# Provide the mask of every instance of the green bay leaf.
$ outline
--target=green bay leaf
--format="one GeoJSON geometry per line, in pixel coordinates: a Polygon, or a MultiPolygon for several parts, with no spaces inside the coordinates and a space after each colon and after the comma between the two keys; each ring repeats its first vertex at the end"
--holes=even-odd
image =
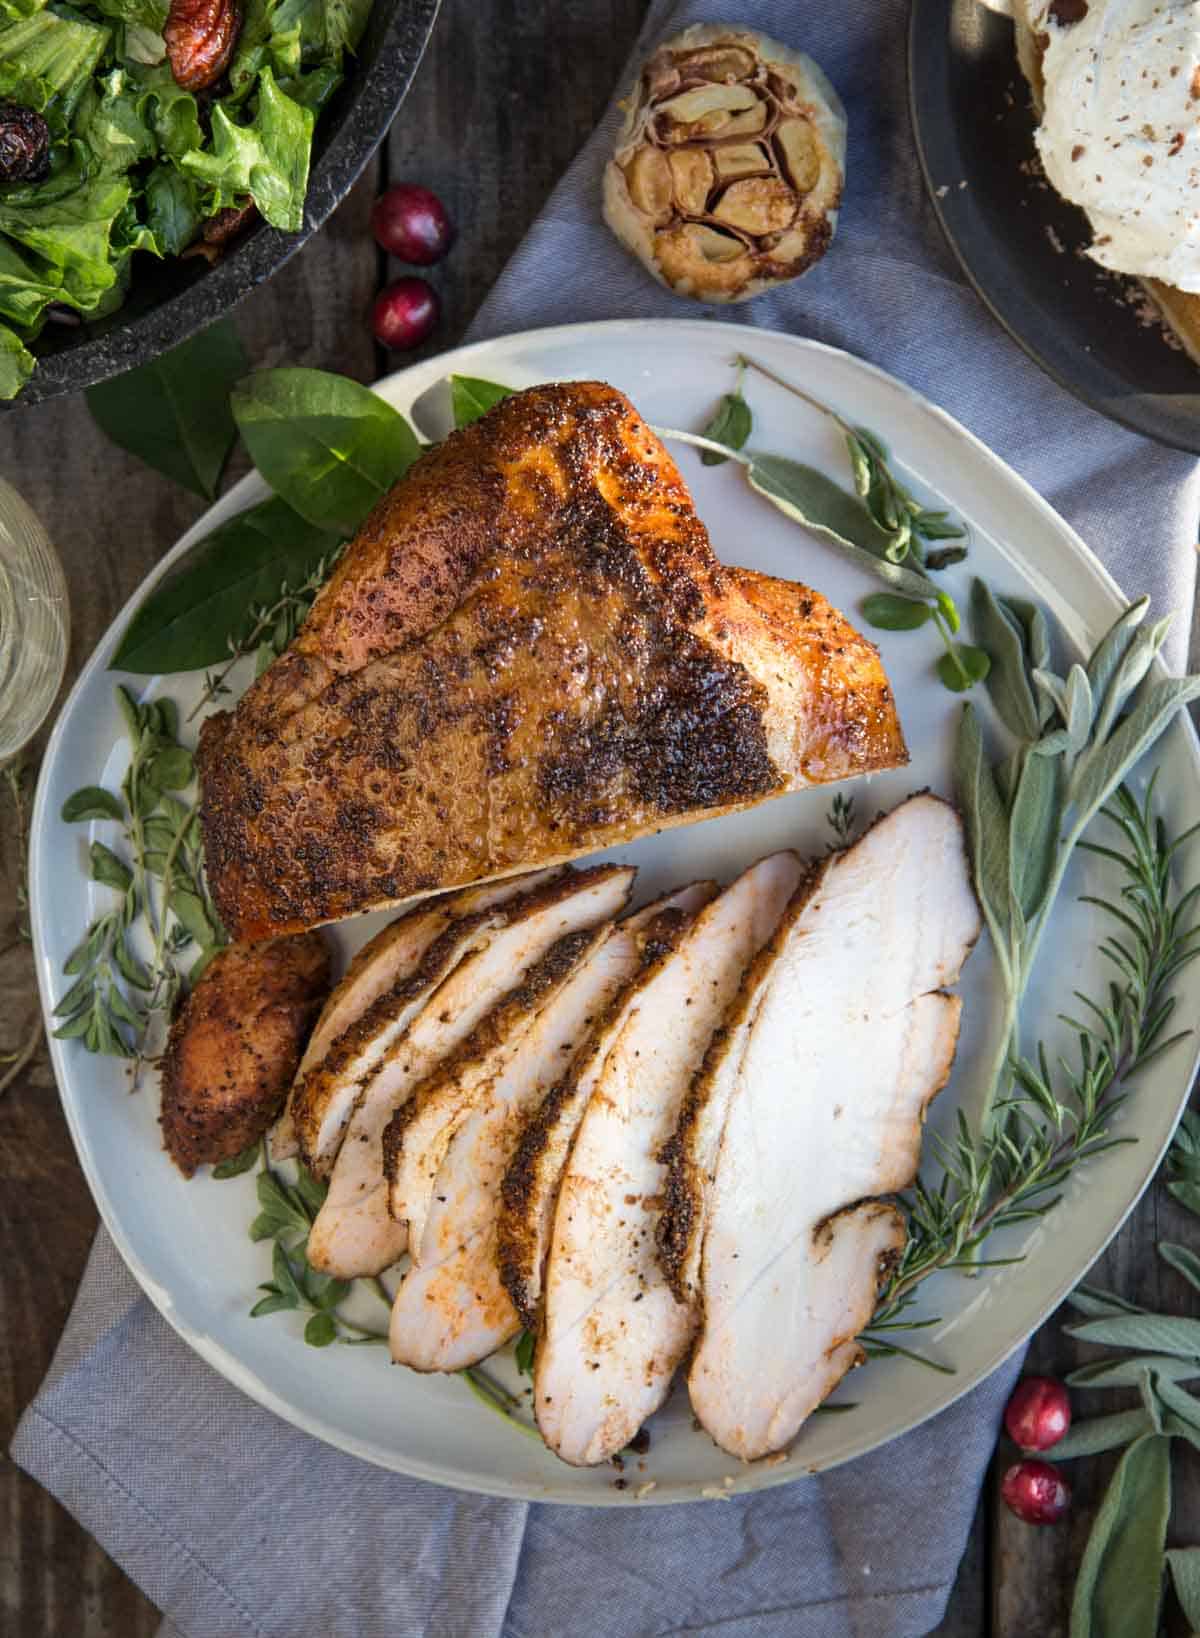
{"type": "Polygon", "coordinates": [[[255,372],[240,383],[232,395],[233,414],[253,462],[277,495],[313,526],[352,535],[372,508],[405,473],[421,453],[421,446],[407,420],[381,397],[347,377],[313,369],[289,368],[255,372]]]}
{"type": "Polygon", "coordinates": [[[228,640],[245,636],[253,624],[252,605],[273,602],[284,579],[295,586],[324,558],[333,554],[340,538],[305,521],[279,498],[272,498],[225,522],[188,554],[182,566],[156,585],[128,624],[111,663],[111,669],[147,674],[197,670],[229,658],[228,640]]]}
{"type": "Polygon", "coordinates": [[[455,375],[449,377],[452,411],[456,429],[462,429],[478,420],[497,404],[512,395],[516,390],[484,379],[455,375]]]}
{"type": "Polygon", "coordinates": [[[215,496],[220,476],[237,434],[229,401],[232,385],[244,374],[248,364],[231,321],[225,319],[149,363],[87,390],[87,403],[94,420],[113,442],[182,486],[209,500],[215,496]]]}

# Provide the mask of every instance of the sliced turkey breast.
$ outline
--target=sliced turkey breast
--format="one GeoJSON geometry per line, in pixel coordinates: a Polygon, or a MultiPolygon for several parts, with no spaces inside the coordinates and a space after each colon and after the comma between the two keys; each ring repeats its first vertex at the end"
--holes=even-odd
{"type": "Polygon", "coordinates": [[[612,918],[622,909],[631,889],[634,871],[620,866],[599,866],[568,873],[490,914],[499,920],[482,944],[456,966],[398,1037],[363,1087],[332,1171],[328,1193],[310,1234],[307,1254],[313,1266],[342,1278],[378,1273],[397,1260],[407,1247],[407,1226],[389,1216],[381,1137],[395,1110],[441,1061],[460,1046],[559,939],[612,918]]]}
{"type": "Polygon", "coordinates": [[[271,1155],[278,1160],[293,1157],[299,1148],[293,1113],[295,1097],[306,1076],[323,1062],[342,1036],[374,1006],[399,985],[411,978],[431,945],[456,920],[496,906],[552,878],[557,872],[546,870],[508,879],[480,888],[469,888],[418,905],[383,928],[357,952],[326,1002],[303,1055],[284,1110],[271,1133],[271,1155]]]}
{"type": "Polygon", "coordinates": [[[640,958],[636,937],[625,924],[606,930],[559,991],[543,1007],[452,1138],[433,1185],[432,1204],[419,1241],[410,1223],[410,1247],[415,1263],[400,1287],[392,1310],[391,1337],[393,1358],[421,1370],[456,1370],[486,1357],[517,1333],[521,1322],[500,1278],[496,1255],[496,1233],[501,1181],[526,1118],[585,1045],[593,1025],[633,976],[640,958]]]}
{"type": "Polygon", "coordinates": [[[537,1326],[544,1268],[562,1173],[583,1113],[607,1053],[637,1003],[638,991],[673,947],[693,917],[719,891],[715,882],[701,881],[669,894],[618,924],[606,949],[608,960],[620,959],[627,972],[626,985],[605,1009],[565,1075],[558,1078],[524,1123],[502,1183],[497,1232],[497,1262],[502,1281],[523,1323],[532,1330],[537,1326]]]}
{"type": "MultiPolygon", "coordinates": [[[[705,1428],[726,1451],[750,1461],[787,1446],[806,1417],[863,1355],[856,1339],[873,1312],[881,1276],[904,1245],[904,1223],[894,1206],[874,1198],[905,1187],[917,1173],[923,1112],[948,1077],[956,1045],[960,1003],[939,988],[955,981],[980,929],[958,814],[941,800],[924,794],[901,805],[854,846],[826,862],[789,911],[743,1042],[711,1187],[697,1206],[705,1220],[700,1276],[701,1333],[688,1376],[693,1408],[705,1428]]],[[[706,1184],[702,1163],[674,1178],[680,1188],[706,1184]]]]}
{"type": "Polygon", "coordinates": [[[598,1462],[620,1451],[666,1396],[674,1372],[693,1336],[695,1309],[676,1300],[659,1268],[654,1245],[665,1173],[658,1154],[675,1126],[683,1098],[752,958],[773,932],[801,878],[800,860],[790,851],[762,860],[702,910],[639,993],[638,1001],[605,1059],[579,1128],[560,1186],[546,1276],[543,1324],[535,1352],[534,1405],[537,1422],[550,1449],[577,1466],[598,1462]]]}
{"type": "Polygon", "coordinates": [[[502,1072],[544,1010],[552,1006],[580,964],[595,953],[612,927],[611,922],[569,934],[558,941],[457,1049],[418,1086],[395,1111],[383,1133],[383,1167],[388,1186],[389,1214],[407,1224],[410,1250],[417,1260],[438,1173],[453,1137],[477,1105],[487,1097],[490,1083],[502,1072]]]}

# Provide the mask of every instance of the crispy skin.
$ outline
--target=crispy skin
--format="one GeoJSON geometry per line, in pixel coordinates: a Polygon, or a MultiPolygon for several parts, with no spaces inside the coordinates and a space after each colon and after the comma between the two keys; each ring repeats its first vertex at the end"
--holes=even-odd
{"type": "Polygon", "coordinates": [[[590,853],[648,832],[753,804],[787,790],[901,764],[907,759],[892,697],[876,651],[815,591],[720,565],[672,460],[623,395],[599,383],[568,383],[519,393],[426,455],[375,510],[337,568],[294,644],[229,713],[205,722],[199,751],[205,855],[222,919],[241,938],[298,929],[437,890],[590,853]]]}
{"type": "Polygon", "coordinates": [[[264,1134],[280,1109],[297,1068],[306,1039],[330,987],[329,955],[319,934],[311,933],[252,946],[234,945],[219,952],[174,1017],[163,1062],[161,1124],[165,1149],[186,1177],[202,1166],[236,1155],[264,1134]]]}

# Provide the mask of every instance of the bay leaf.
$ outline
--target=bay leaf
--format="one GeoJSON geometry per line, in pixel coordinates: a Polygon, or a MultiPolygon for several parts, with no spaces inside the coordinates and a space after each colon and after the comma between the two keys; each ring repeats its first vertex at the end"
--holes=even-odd
{"type": "Polygon", "coordinates": [[[1093,1455],[1124,1446],[1153,1429],[1152,1421],[1143,1408],[1099,1416],[1073,1423],[1068,1433],[1045,1453],[1047,1459],[1055,1462],[1093,1455]]]}
{"type": "Polygon", "coordinates": [[[1069,1334],[1083,1341],[1153,1353],[1164,1353],[1179,1358],[1200,1359],[1200,1320],[1147,1313],[1134,1315],[1120,1314],[1074,1323],[1066,1327],[1069,1334]]]}
{"type": "Polygon", "coordinates": [[[816,469],[779,456],[755,456],[746,472],[752,488],[797,522],[832,542],[859,564],[903,594],[918,599],[939,599],[939,588],[923,574],[887,558],[894,537],[876,523],[860,500],[816,469]]]}
{"type": "Polygon", "coordinates": [[[1132,1638],[1156,1633],[1162,1590],[1166,1531],[1170,1508],[1170,1441],[1165,1435],[1145,1434],[1131,1444],[1118,1464],[1093,1525],[1076,1583],[1069,1628],[1070,1638],[1132,1638]]]}
{"type": "Polygon", "coordinates": [[[150,674],[197,670],[228,658],[229,640],[244,637],[253,624],[252,605],[274,602],[284,580],[295,586],[338,547],[340,537],[309,524],[280,499],[274,497],[227,521],[197,545],[180,567],[154,587],[128,624],[111,663],[111,669],[150,674]]]}
{"type": "Polygon", "coordinates": [[[112,441],[182,486],[208,500],[214,498],[222,471],[237,434],[229,399],[232,387],[245,373],[248,364],[231,321],[224,319],[150,362],[88,389],[85,396],[93,418],[112,441]]]}
{"type": "Polygon", "coordinates": [[[1166,1557],[1175,1594],[1185,1617],[1194,1632],[1200,1630],[1200,1547],[1167,1550],[1166,1557]]]}
{"type": "Polygon", "coordinates": [[[1020,739],[1032,741],[1039,737],[1041,723],[1029,678],[1022,630],[1015,616],[1005,611],[983,579],[976,578],[972,583],[971,598],[972,626],[977,642],[991,656],[992,664],[987,680],[988,693],[1004,725],[1020,739]]]}
{"type": "Polygon", "coordinates": [[[352,535],[374,505],[418,458],[422,448],[407,420],[381,397],[350,378],[318,370],[290,368],[255,372],[238,384],[231,398],[234,417],[253,462],[277,495],[313,526],[352,535]]]}
{"type": "Polygon", "coordinates": [[[456,429],[461,429],[479,419],[498,403],[511,396],[516,390],[479,378],[451,375],[449,379],[453,417],[456,429]]]}

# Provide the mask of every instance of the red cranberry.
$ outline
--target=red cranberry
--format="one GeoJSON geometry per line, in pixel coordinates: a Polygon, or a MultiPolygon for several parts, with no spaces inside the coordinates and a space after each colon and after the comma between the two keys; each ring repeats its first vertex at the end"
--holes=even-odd
{"type": "Polygon", "coordinates": [[[374,236],[382,248],[397,259],[419,266],[432,265],[446,255],[454,239],[454,228],[439,198],[429,190],[417,184],[402,183],[388,189],[374,203],[371,220],[374,236]]]}
{"type": "Polygon", "coordinates": [[[374,334],[382,345],[392,350],[411,350],[424,341],[437,324],[440,314],[440,301],[434,289],[422,278],[411,276],[394,281],[383,290],[375,301],[372,314],[374,334]]]}
{"type": "Polygon", "coordinates": [[[1070,1504],[1070,1488],[1058,1469],[1049,1463],[1035,1458],[1026,1458],[1010,1466],[1001,1480],[1001,1497],[1012,1512],[1026,1523],[1039,1525],[1055,1523],[1064,1516],[1070,1504]]]}
{"type": "Polygon", "coordinates": [[[1005,1409],[1004,1423],[1009,1436],[1025,1451],[1045,1451],[1062,1439],[1070,1427],[1071,1411],[1067,1390],[1062,1383],[1048,1377],[1028,1377],[1019,1382],[1005,1409]]]}

